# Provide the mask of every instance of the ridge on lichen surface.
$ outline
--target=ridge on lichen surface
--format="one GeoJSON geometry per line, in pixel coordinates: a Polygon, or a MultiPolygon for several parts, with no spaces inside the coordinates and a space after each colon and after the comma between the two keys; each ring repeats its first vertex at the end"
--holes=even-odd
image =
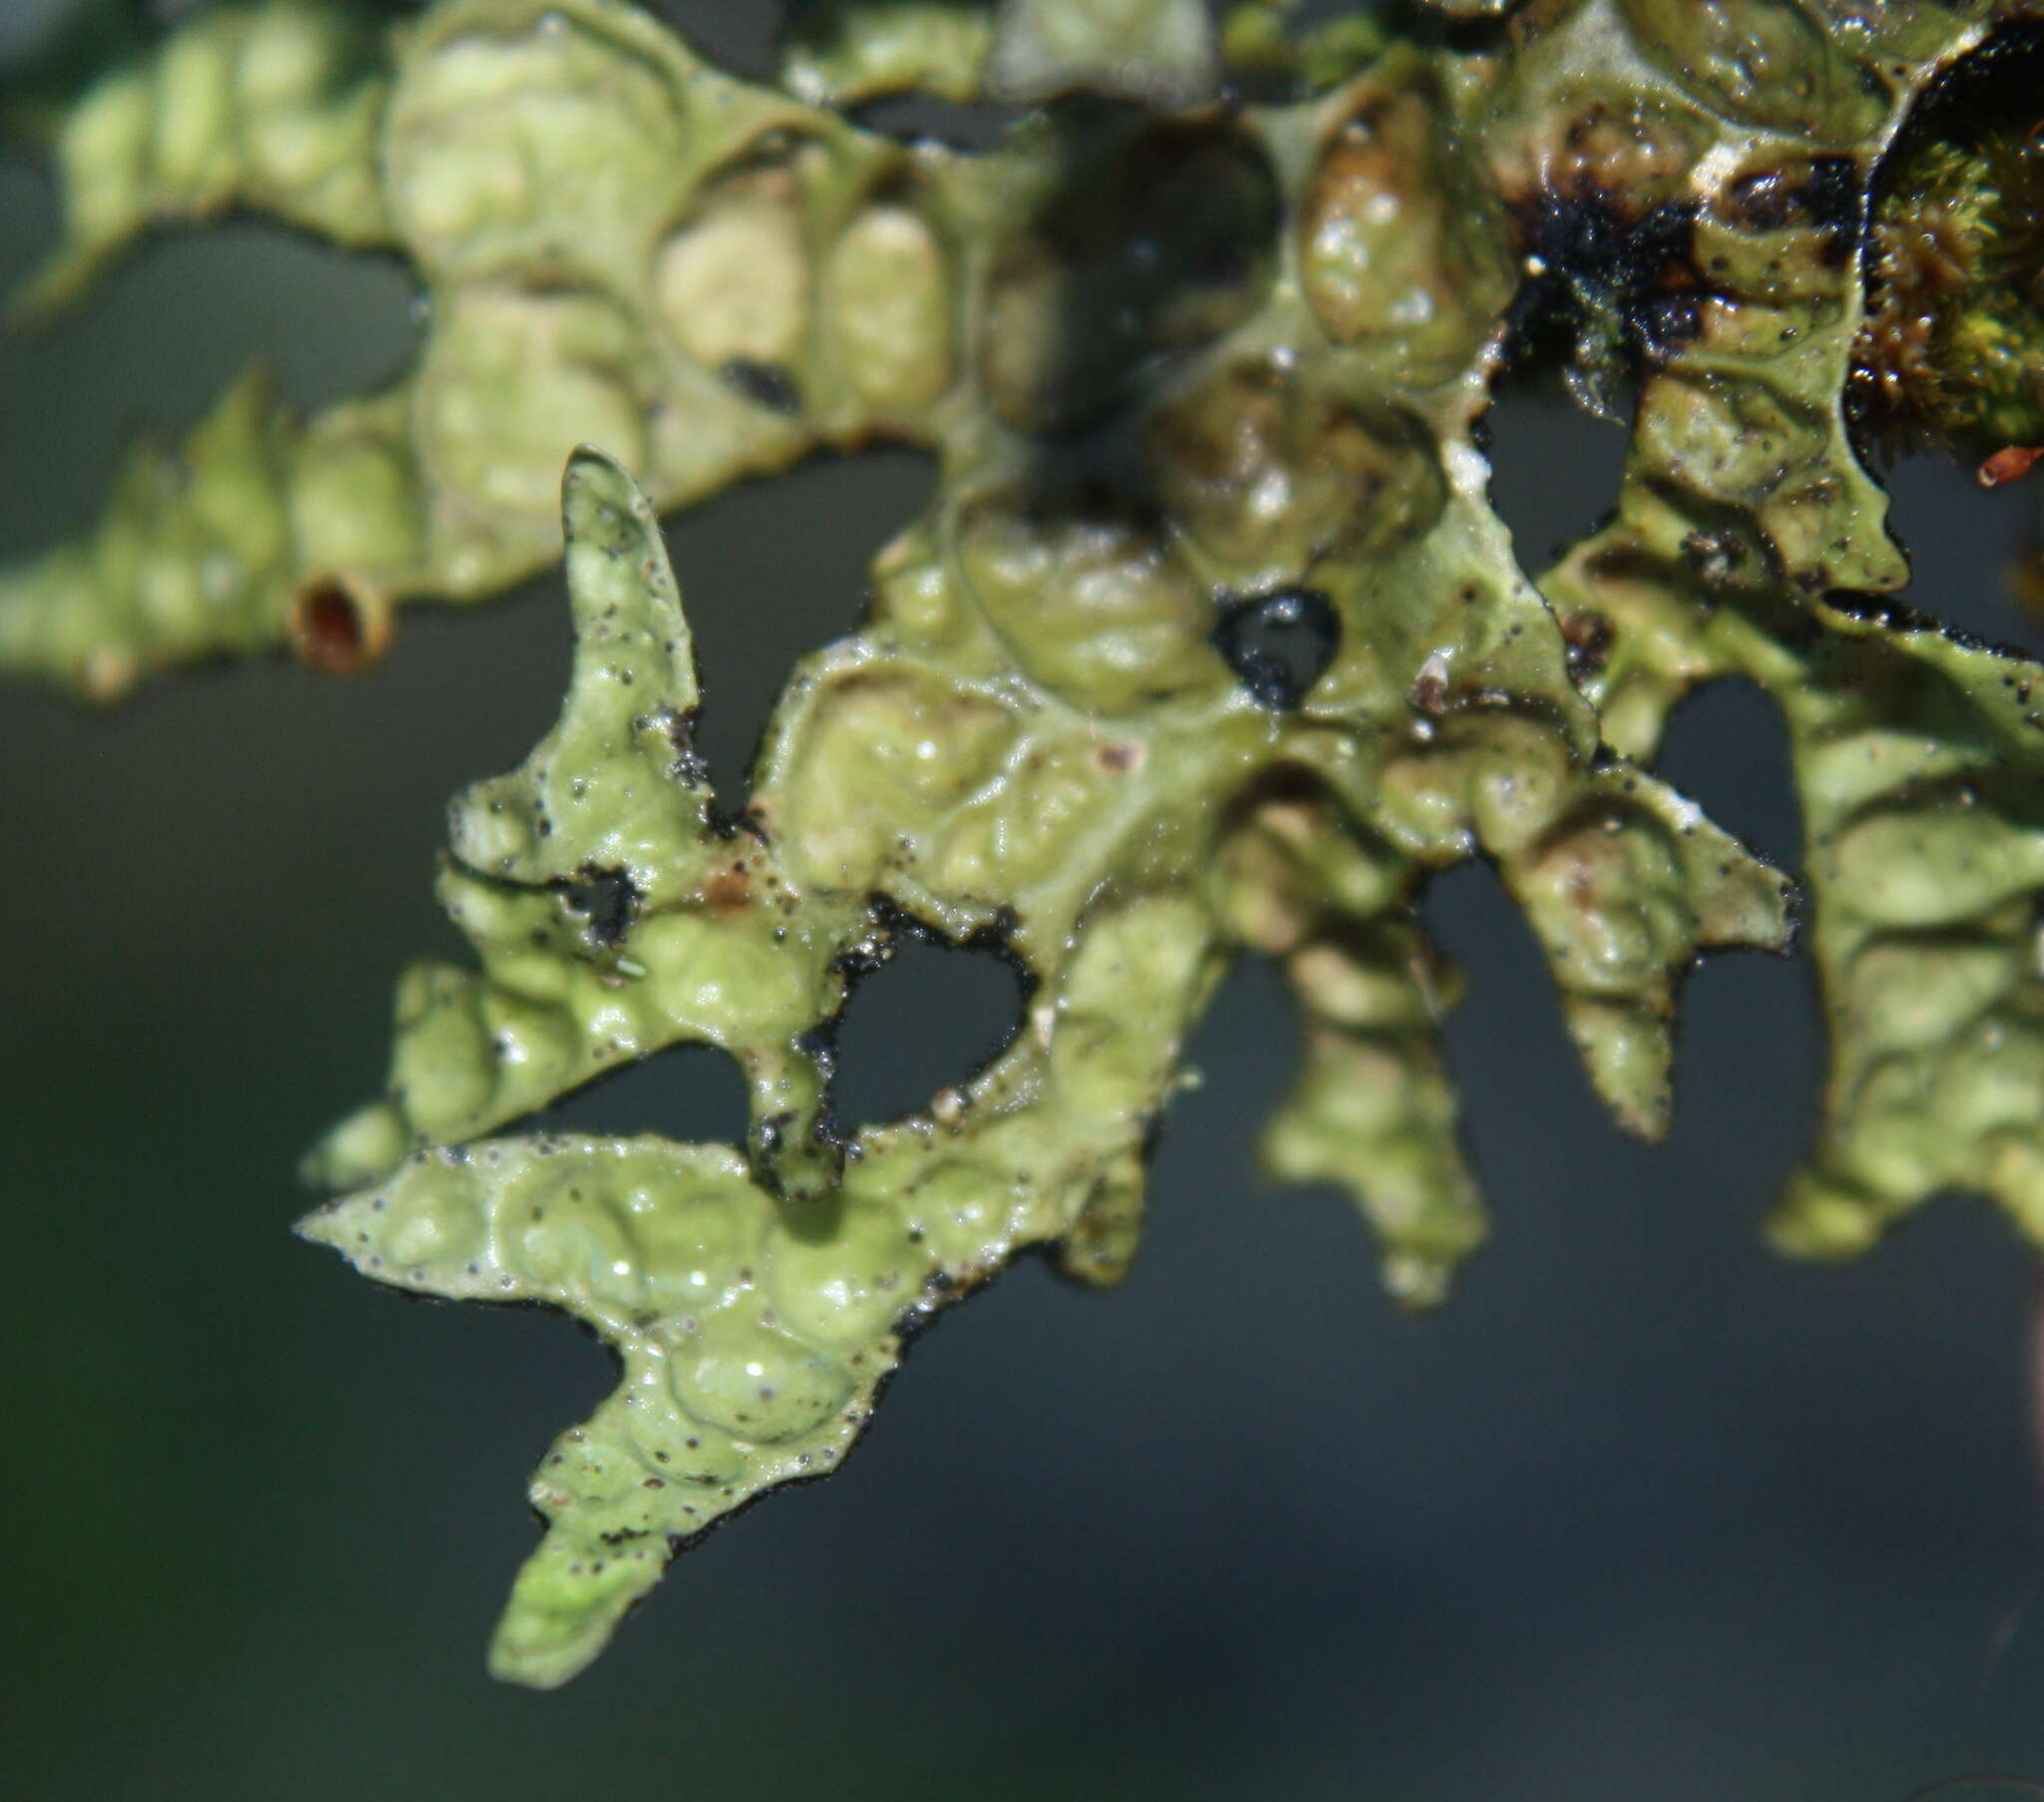
{"type": "Polygon", "coordinates": [[[483,597],[565,552],[578,647],[563,715],[522,766],[457,800],[439,893],[477,960],[404,977],[388,1089],[314,1151],[312,1179],[342,1193],[303,1224],[379,1280],[436,1295],[544,1301],[587,1320],[623,1361],[619,1391],[549,1454],[532,1493],[549,1526],[498,1633],[499,1673],[554,1684],[585,1664],[678,1545],[767,1489],[835,1467],[912,1332],[1032,1244],[1081,1281],[1113,1282],[1134,1255],[1146,1159],[1205,997],[1245,950],[1280,961],[1303,1017],[1302,1068],[1264,1142],[1273,1174],[1344,1187],[1376,1231],[1391,1293],[1429,1303],[1484,1232],[1438,1042],[1456,986],[1417,912],[1429,874],[1472,856],[1492,862],[1542,945],[1591,1082],[1629,1131],[1665,1128],[1676,987],[1705,947],[1785,943],[1788,885],[1650,772],[1671,709],[1702,681],[1750,677],[1788,719],[1807,835],[1807,918],[1832,1044],[1824,1120],[1775,1221],[1788,1248],[1844,1253],[1944,1188],[1984,1191],[2044,1240],[2044,732],[2037,666],[1954,638],[1892,602],[1908,576],[1861,446],[1934,440],[1974,457],[2040,446],[2032,121],[2044,5],[1856,6],[1844,0],[1465,0],[1404,38],[1360,16],[1303,26],[1279,0],[1240,5],[1211,39],[1200,6],[825,0],[792,9],[781,90],[734,81],[620,0],[443,0],[386,25],[322,0],[205,8],[79,91],[53,132],[70,226],[30,305],[61,300],[152,222],[249,207],[412,262],[431,300],[420,356],[390,390],[301,419],[252,376],[178,447],[138,447],[94,532],[0,578],[0,664],[112,696],[154,668],[283,643],[340,670],[374,656],[400,603],[483,597]],[[721,810],[694,739],[704,694],[657,515],[809,454],[878,439],[928,445],[941,461],[931,509],[877,559],[869,619],[796,669],[736,813],[721,810]],[[1023,1018],[989,1067],[904,1120],[846,1132],[831,1110],[833,1032],[851,983],[913,932],[1000,948],[1026,978],[1023,1018]],[[1501,370],[1542,355],[1633,436],[1614,512],[1533,580],[1489,504],[1480,433],[1501,370]],[[527,1133],[519,1124],[581,1085],[679,1042],[717,1046],[741,1067],[751,1123],[740,1147],[527,1133]],[[904,91],[1041,105],[980,156],[867,132],[841,109],[904,91]],[[1950,98],[1985,70],[2001,113],[1950,98]]]}

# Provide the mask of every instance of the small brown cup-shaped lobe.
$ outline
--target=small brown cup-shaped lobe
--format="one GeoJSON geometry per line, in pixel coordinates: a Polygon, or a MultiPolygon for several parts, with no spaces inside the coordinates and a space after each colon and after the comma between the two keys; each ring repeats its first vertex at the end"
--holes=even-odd
{"type": "Polygon", "coordinates": [[[387,648],[392,634],[392,610],[387,599],[363,582],[342,572],[313,578],[298,586],[290,605],[289,626],[292,648],[303,663],[332,675],[353,675],[377,662],[387,648]]]}

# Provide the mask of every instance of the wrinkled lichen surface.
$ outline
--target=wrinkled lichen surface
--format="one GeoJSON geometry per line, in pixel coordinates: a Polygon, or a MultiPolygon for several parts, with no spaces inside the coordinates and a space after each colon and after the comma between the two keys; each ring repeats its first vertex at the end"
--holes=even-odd
{"type": "Polygon", "coordinates": [[[438,0],[417,15],[275,0],[209,8],[18,112],[49,131],[68,200],[66,243],[20,303],[57,305],[151,223],[251,208],[410,261],[430,302],[422,353],[394,388],[300,419],[252,376],[180,445],[138,445],[93,532],[0,579],[0,663],[110,697],[158,667],[284,643],[342,670],[375,654],[400,603],[485,597],[565,552],[579,644],[563,715],[522,766],[456,801],[440,895],[477,957],[404,977],[388,1092],[333,1131],[309,1167],[337,1195],[302,1228],[398,1287],[568,1309],[619,1352],[620,1388],[548,1455],[531,1493],[549,1525],[498,1633],[497,1671],[542,1685],[574,1674],[683,1542],[767,1489],[835,1467],[911,1333],[1030,1244],[1090,1283],[1121,1275],[1140,1229],[1144,1164],[1202,1003],[1244,950],[1282,962],[1306,1026],[1302,1067],[1265,1142],[1274,1174],[1344,1185],[1376,1229],[1391,1291],[1427,1303],[1484,1233],[1438,1046],[1455,983],[1416,914],[1427,875],[1470,856],[1493,862],[1542,944],[1591,1081],[1629,1131],[1665,1126],[1676,985],[1704,947],[1785,943],[1788,884],[1650,773],[1671,708],[1703,681],[1751,677],[1788,721],[1808,844],[1805,904],[1833,1048],[1824,1120],[1774,1225],[1785,1246],[1840,1254],[1943,1188],[1987,1192],[2044,1239],[2044,724],[2037,667],[1952,637],[1888,601],[1908,576],[1865,459],[1884,434],[1985,453],[2037,444],[2037,286],[2003,292],[2036,177],[2034,135],[1910,140],[1959,82],[2034,93],[2042,7],[1730,0],[1540,0],[1301,28],[1275,0],[1238,7],[1217,40],[1194,4],[828,0],[793,10],[781,88],[740,83],[622,0],[438,0]],[[659,514],[809,454],[880,439],[930,446],[942,471],[931,510],[879,557],[867,623],[797,668],[738,809],[722,812],[694,740],[703,694],[659,514]],[[847,1134],[830,1109],[833,1028],[852,983],[914,932],[999,949],[1028,988],[1013,1038],[986,1070],[909,1118],[847,1134]],[[1502,370],[1543,358],[1634,432],[1613,514],[1551,570],[1528,575],[1488,502],[1481,426],[1502,370]],[[678,1042],[716,1045],[742,1068],[752,1101],[745,1146],[522,1133],[517,1124],[577,1087],[678,1042]],[[864,131],[848,110],[905,89],[1035,106],[984,156],[864,131]],[[1948,255],[1912,261],[1926,196],[1948,255]]]}

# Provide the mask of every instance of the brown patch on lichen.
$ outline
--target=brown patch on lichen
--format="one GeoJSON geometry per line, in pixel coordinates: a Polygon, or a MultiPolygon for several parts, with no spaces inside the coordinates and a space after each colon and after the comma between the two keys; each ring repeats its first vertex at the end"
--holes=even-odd
{"type": "Polygon", "coordinates": [[[704,905],[712,913],[721,917],[729,917],[744,911],[752,902],[751,879],[744,864],[735,864],[716,871],[705,881],[702,892],[704,905]]]}
{"type": "Polygon", "coordinates": [[[1636,103],[1625,107],[1599,99],[1557,119],[1552,126],[1527,142],[1509,144],[1493,168],[1500,192],[1523,203],[1541,192],[1571,201],[1597,197],[1630,210],[1631,221],[1638,221],[1655,203],[1682,193],[1698,152],[1686,123],[1636,103]]]}

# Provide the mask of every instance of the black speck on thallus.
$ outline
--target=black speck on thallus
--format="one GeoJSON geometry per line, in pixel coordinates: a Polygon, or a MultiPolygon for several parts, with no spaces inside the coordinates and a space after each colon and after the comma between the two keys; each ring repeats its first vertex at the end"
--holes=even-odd
{"type": "Polygon", "coordinates": [[[778,365],[734,357],[723,365],[718,373],[726,385],[756,404],[782,415],[796,415],[802,411],[803,399],[800,389],[788,371],[778,365]]]}
{"type": "Polygon", "coordinates": [[[574,877],[555,883],[568,910],[583,917],[585,934],[596,947],[610,949],[624,943],[645,899],[628,870],[585,865],[574,877]]]}

